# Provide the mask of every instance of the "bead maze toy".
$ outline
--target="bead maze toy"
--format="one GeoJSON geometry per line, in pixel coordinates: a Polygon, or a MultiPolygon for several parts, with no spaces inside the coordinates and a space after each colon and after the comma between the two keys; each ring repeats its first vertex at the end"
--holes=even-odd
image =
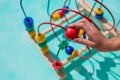
{"type": "MultiPolygon", "coordinates": [[[[43,56],[54,71],[60,80],[64,80],[66,76],[66,74],[62,68],[67,64],[73,60],[77,57],[88,59],[89,58],[92,56],[92,52],[90,50],[89,46],[86,46],[79,50],[74,50],[74,48],[73,47],[68,45],[67,40],[72,40],[79,37],[82,38],[86,39],[86,34],[83,29],[78,30],[74,28],[68,27],[66,27],[62,26],[62,24],[73,18],[78,15],[82,16],[82,17],[87,19],[90,23],[100,31],[104,31],[104,33],[102,33],[106,36],[109,35],[113,37],[116,36],[118,36],[118,31],[115,26],[115,20],[113,15],[109,9],[102,3],[104,1],[102,0],[101,2],[98,0],[94,0],[95,2],[93,6],[90,5],[87,1],[88,0],[75,0],[76,5],[78,10],[73,10],[68,7],[70,6],[66,6],[66,2],[67,4],[68,0],[66,0],[64,5],[63,8],[58,9],[52,12],[52,13],[50,16],[49,10],[50,0],[48,0],[48,3],[47,12],[50,17],[50,22],[43,22],[38,25],[37,33],[36,30],[34,28],[34,22],[32,18],[27,16],[25,12],[22,4],[22,0],[20,0],[20,2],[21,8],[25,16],[24,22],[26,29],[27,32],[33,42],[43,56]],[[62,61],[59,60],[52,56],[52,55],[49,50],[49,46],[47,44],[46,38],[48,38],[44,35],[49,34],[49,32],[51,32],[52,30],[53,32],[56,37],[61,43],[59,45],[59,49],[57,53],[57,57],[58,56],[61,49],[65,49],[65,51],[70,57],[62,61]],[[58,37],[54,30],[55,29],[57,28],[58,27],[64,30],[64,35],[66,36],[65,40],[61,41],[58,37]],[[108,20],[103,17],[104,13],[101,7],[105,8],[109,13],[111,16],[113,20],[113,24],[108,21],[108,20]],[[40,32],[39,28],[40,29],[42,25],[46,25],[44,24],[50,24],[48,25],[52,26],[44,31],[40,32]],[[95,17],[102,26],[102,28],[99,28],[96,24],[92,19],[91,17],[95,17]],[[85,57],[80,55],[85,52],[88,48],[90,55],[91,56],[85,57]],[[94,9],[94,8],[97,3],[101,6],[99,7],[94,9]],[[73,12],[73,14],[69,15],[66,14],[70,12],[73,12]],[[57,21],[55,24],[54,21],[57,21]],[[84,37],[81,37],[82,36],[84,37]]],[[[70,0],[69,0],[69,4],[70,2],[70,0]]]]}

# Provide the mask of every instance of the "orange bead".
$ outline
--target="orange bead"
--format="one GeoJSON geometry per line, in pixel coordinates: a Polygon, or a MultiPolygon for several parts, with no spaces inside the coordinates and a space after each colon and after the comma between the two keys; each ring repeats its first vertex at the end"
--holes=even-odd
{"type": "Polygon", "coordinates": [[[48,46],[47,46],[43,48],[41,48],[42,53],[44,54],[48,54],[49,52],[48,46]]]}
{"type": "Polygon", "coordinates": [[[82,36],[84,32],[82,28],[81,30],[80,28],[78,36],[80,36],[78,37],[82,36]]]}
{"type": "Polygon", "coordinates": [[[100,8],[95,8],[94,10],[97,15],[102,15],[103,14],[103,10],[100,8]]]}
{"type": "Polygon", "coordinates": [[[57,12],[55,12],[52,16],[52,20],[55,21],[59,19],[60,19],[60,14],[57,12]]]}
{"type": "Polygon", "coordinates": [[[41,43],[45,42],[46,39],[44,34],[40,33],[42,34],[35,35],[35,40],[37,43],[41,43]]]}
{"type": "Polygon", "coordinates": [[[32,32],[28,32],[31,37],[34,37],[36,33],[35,34],[35,30],[30,31],[32,32]]]}
{"type": "Polygon", "coordinates": [[[76,50],[75,49],[72,53],[71,58],[73,59],[77,57],[78,55],[78,51],[76,50]]]}

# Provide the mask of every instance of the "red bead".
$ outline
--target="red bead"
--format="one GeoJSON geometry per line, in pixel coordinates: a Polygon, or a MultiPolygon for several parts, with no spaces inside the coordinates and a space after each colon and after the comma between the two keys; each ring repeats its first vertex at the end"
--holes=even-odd
{"type": "Polygon", "coordinates": [[[61,10],[58,12],[61,18],[65,15],[64,11],[61,10]]]}
{"type": "Polygon", "coordinates": [[[52,65],[55,69],[59,71],[62,67],[63,65],[60,61],[56,60],[55,59],[52,65]]]}
{"type": "Polygon", "coordinates": [[[68,39],[72,40],[78,37],[78,33],[79,33],[77,29],[70,27],[66,29],[65,35],[68,39]]]}

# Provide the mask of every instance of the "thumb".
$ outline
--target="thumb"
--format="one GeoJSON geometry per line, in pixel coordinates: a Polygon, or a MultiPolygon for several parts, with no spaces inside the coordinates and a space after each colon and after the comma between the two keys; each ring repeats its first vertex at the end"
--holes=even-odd
{"type": "Polygon", "coordinates": [[[72,41],[75,42],[89,46],[92,46],[90,47],[94,46],[94,42],[81,38],[77,38],[72,41]]]}

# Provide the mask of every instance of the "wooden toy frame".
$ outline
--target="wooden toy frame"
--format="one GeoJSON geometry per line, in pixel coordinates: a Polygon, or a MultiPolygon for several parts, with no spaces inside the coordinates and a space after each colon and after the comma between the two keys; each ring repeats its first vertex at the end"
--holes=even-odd
{"type": "MultiPolygon", "coordinates": [[[[51,54],[50,52],[47,54],[43,54],[40,49],[40,48],[35,41],[34,38],[31,38],[33,42],[38,49],[42,55],[46,60],[48,63],[52,68],[58,77],[59,79],[60,80],[64,80],[66,76],[66,74],[63,70],[61,71],[55,71],[53,67],[52,66],[52,64],[55,59],[51,54]]],[[[80,5],[80,7],[79,11],[82,12],[83,11],[89,13],[92,7],[91,6],[86,0],[78,0],[78,5],[80,5]]],[[[105,29],[109,29],[113,26],[112,25],[109,21],[105,22],[103,21],[107,19],[104,18],[103,19],[99,21],[105,29]]],[[[113,37],[118,35],[117,34],[115,31],[116,30],[112,30],[110,31],[106,31],[103,33],[105,36],[109,35],[113,37]]],[[[72,57],[68,57],[70,58],[65,59],[67,60],[61,61],[63,65],[63,66],[67,64],[68,63],[73,60],[72,57]]],[[[87,47],[83,47],[82,49],[78,50],[79,54],[79,55],[86,51],[87,49],[87,47]]],[[[72,14],[66,18],[69,20],[78,15],[75,13],[72,14]]],[[[50,28],[48,28],[48,29],[42,32],[42,33],[47,34],[51,31],[53,30],[50,28]]],[[[63,19],[62,20],[57,23],[57,24],[61,25],[62,24],[67,20],[63,19]]],[[[91,16],[95,16],[95,15],[94,11],[93,11],[91,16]]],[[[57,26],[53,26],[54,29],[58,27],[57,26]]]]}

